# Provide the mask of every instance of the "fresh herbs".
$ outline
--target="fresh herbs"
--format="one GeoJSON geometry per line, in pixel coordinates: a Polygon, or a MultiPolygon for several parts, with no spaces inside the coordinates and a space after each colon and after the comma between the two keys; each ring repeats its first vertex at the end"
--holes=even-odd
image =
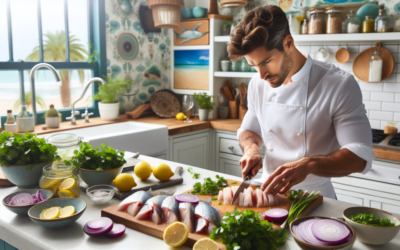
{"type": "Polygon", "coordinates": [[[104,170],[117,168],[121,166],[127,162],[124,158],[124,151],[118,151],[102,143],[99,150],[99,147],[94,148],[88,143],[83,142],[80,146],[80,150],[74,150],[74,156],[69,160],[64,161],[66,165],[73,165],[75,169],[80,169],[78,168],[93,170],[104,170]]]}
{"type": "Polygon", "coordinates": [[[215,201],[218,200],[218,199],[219,198],[215,197],[210,198],[215,201]]]}
{"type": "Polygon", "coordinates": [[[57,147],[51,144],[47,143],[44,138],[37,138],[37,134],[32,134],[28,132],[22,135],[16,133],[13,135],[9,132],[5,132],[0,135],[0,166],[21,165],[30,165],[26,168],[31,169],[35,164],[47,162],[52,162],[55,160],[60,160],[61,158],[57,153],[57,147]]]}
{"type": "Polygon", "coordinates": [[[387,219],[380,218],[371,214],[360,213],[360,214],[355,215],[350,217],[351,220],[361,224],[374,226],[385,227],[390,227],[395,226],[395,224],[390,222],[390,221],[391,220],[387,219]]]}
{"type": "Polygon", "coordinates": [[[233,182],[230,184],[237,184],[237,181],[233,182]]]}
{"type": "Polygon", "coordinates": [[[285,244],[287,237],[287,231],[284,229],[277,230],[273,228],[272,224],[267,221],[260,221],[260,213],[256,213],[251,210],[245,210],[242,214],[238,210],[236,206],[232,214],[227,212],[222,219],[220,226],[213,229],[214,232],[209,237],[214,240],[219,237],[221,237],[223,242],[226,246],[226,250],[235,250],[239,249],[244,250],[253,250],[276,249],[285,244]]]}
{"type": "Polygon", "coordinates": [[[215,103],[211,101],[211,97],[212,98],[215,96],[208,95],[204,92],[200,93],[197,93],[199,94],[194,93],[194,98],[198,105],[199,105],[200,109],[207,109],[210,111],[212,111],[215,104],[215,103]]]}
{"type": "Polygon", "coordinates": [[[188,170],[189,173],[192,174],[192,178],[194,179],[198,179],[201,173],[199,172],[196,173],[194,172],[192,167],[189,167],[188,170]]]}
{"type": "Polygon", "coordinates": [[[222,205],[222,202],[219,202],[218,205],[222,205]]]}
{"type": "Polygon", "coordinates": [[[125,80],[122,78],[118,78],[114,79],[113,77],[104,77],[106,84],[102,85],[99,86],[99,90],[92,99],[97,100],[101,100],[103,104],[104,103],[118,103],[117,99],[115,98],[119,95],[126,89],[133,84],[133,80],[125,80]]]}
{"type": "Polygon", "coordinates": [[[216,176],[217,180],[215,181],[214,181],[210,178],[204,178],[203,185],[199,182],[198,182],[194,184],[192,194],[200,194],[198,193],[205,195],[209,194],[214,195],[218,194],[219,190],[227,185],[227,181],[224,177],[217,175],[216,176]]]}
{"type": "Polygon", "coordinates": [[[289,199],[293,200],[290,208],[288,217],[285,222],[281,225],[281,228],[284,228],[297,218],[299,218],[304,209],[318,196],[320,192],[315,193],[315,192],[310,193],[312,194],[307,195],[307,191],[302,192],[304,191],[302,189],[296,190],[291,190],[290,193],[289,199]]]}

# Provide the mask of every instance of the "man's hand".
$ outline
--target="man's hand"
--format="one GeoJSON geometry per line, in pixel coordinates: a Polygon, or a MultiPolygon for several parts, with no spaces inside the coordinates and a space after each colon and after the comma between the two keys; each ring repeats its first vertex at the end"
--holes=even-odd
{"type": "Polygon", "coordinates": [[[261,187],[262,192],[269,193],[274,195],[278,193],[284,194],[289,190],[295,185],[300,183],[304,181],[307,176],[311,173],[311,165],[312,161],[311,158],[307,157],[294,162],[287,163],[277,168],[266,180],[261,187]]]}
{"type": "Polygon", "coordinates": [[[251,171],[251,178],[253,178],[263,166],[262,161],[262,157],[260,153],[260,150],[257,145],[253,144],[255,145],[247,149],[243,156],[239,162],[240,165],[242,169],[242,176],[244,180],[246,176],[249,171],[251,171]]]}

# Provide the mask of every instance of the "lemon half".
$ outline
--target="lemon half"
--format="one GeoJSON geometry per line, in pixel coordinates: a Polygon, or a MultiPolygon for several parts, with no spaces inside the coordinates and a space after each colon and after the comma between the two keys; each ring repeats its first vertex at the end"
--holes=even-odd
{"type": "Polygon", "coordinates": [[[74,214],[75,214],[75,210],[74,206],[67,206],[63,208],[62,208],[59,213],[59,218],[63,218],[68,217],[74,214]]]}
{"type": "Polygon", "coordinates": [[[193,250],[219,250],[218,244],[214,241],[208,238],[204,238],[196,242],[194,246],[193,245],[193,250]]]}
{"type": "Polygon", "coordinates": [[[182,245],[187,241],[189,233],[189,231],[185,224],[181,222],[175,222],[166,228],[163,235],[164,242],[168,245],[173,247],[177,247],[182,245]]]}
{"type": "Polygon", "coordinates": [[[54,219],[58,218],[60,211],[57,207],[51,207],[53,208],[49,208],[48,210],[44,212],[43,217],[45,219],[54,219]]]}

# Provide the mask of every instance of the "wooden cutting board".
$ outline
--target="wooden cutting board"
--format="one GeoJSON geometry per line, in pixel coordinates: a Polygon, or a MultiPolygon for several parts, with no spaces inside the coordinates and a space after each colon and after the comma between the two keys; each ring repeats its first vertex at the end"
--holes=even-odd
{"type": "MultiPolygon", "coordinates": [[[[153,236],[158,238],[163,239],[163,232],[167,226],[166,224],[156,225],[152,221],[148,221],[138,220],[129,214],[125,212],[118,211],[116,210],[119,204],[116,204],[107,208],[106,208],[101,211],[101,216],[108,217],[114,221],[112,222],[123,224],[127,227],[153,236]]],[[[218,208],[221,218],[223,217],[224,213],[229,212],[233,212],[235,206],[227,205],[218,205],[221,201],[212,201],[212,206],[218,208]]],[[[305,216],[311,212],[322,203],[324,197],[319,196],[303,211],[302,216],[305,216]]],[[[187,242],[184,244],[191,247],[199,240],[209,236],[202,234],[190,233],[187,242]]],[[[265,212],[268,208],[260,208],[254,207],[250,208],[246,207],[240,207],[238,211],[243,211],[247,209],[255,210],[253,211],[258,212],[265,212]]],[[[277,206],[273,206],[273,208],[283,208],[289,210],[292,201],[288,200],[288,201],[277,206]]],[[[224,244],[222,244],[221,239],[218,239],[217,242],[219,244],[219,248],[224,250],[226,249],[224,244]]],[[[211,196],[209,195],[197,195],[201,200],[205,200],[211,196]]],[[[273,224],[273,228],[280,229],[280,225],[276,224],[273,224]]],[[[233,180],[228,180],[228,186],[232,186],[233,180]]],[[[236,182],[238,183],[233,185],[240,185],[242,182],[236,182]]],[[[256,190],[257,186],[250,185],[256,190]]]]}
{"type": "Polygon", "coordinates": [[[1,170],[1,166],[0,169],[0,186],[16,186],[10,182],[3,174],[1,170]]]}

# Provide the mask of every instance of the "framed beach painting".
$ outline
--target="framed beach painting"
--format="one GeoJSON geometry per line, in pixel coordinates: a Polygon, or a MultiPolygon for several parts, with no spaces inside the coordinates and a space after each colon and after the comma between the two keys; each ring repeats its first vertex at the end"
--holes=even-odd
{"type": "Polygon", "coordinates": [[[209,90],[209,50],[174,50],[174,89],[206,90],[209,90]]]}

